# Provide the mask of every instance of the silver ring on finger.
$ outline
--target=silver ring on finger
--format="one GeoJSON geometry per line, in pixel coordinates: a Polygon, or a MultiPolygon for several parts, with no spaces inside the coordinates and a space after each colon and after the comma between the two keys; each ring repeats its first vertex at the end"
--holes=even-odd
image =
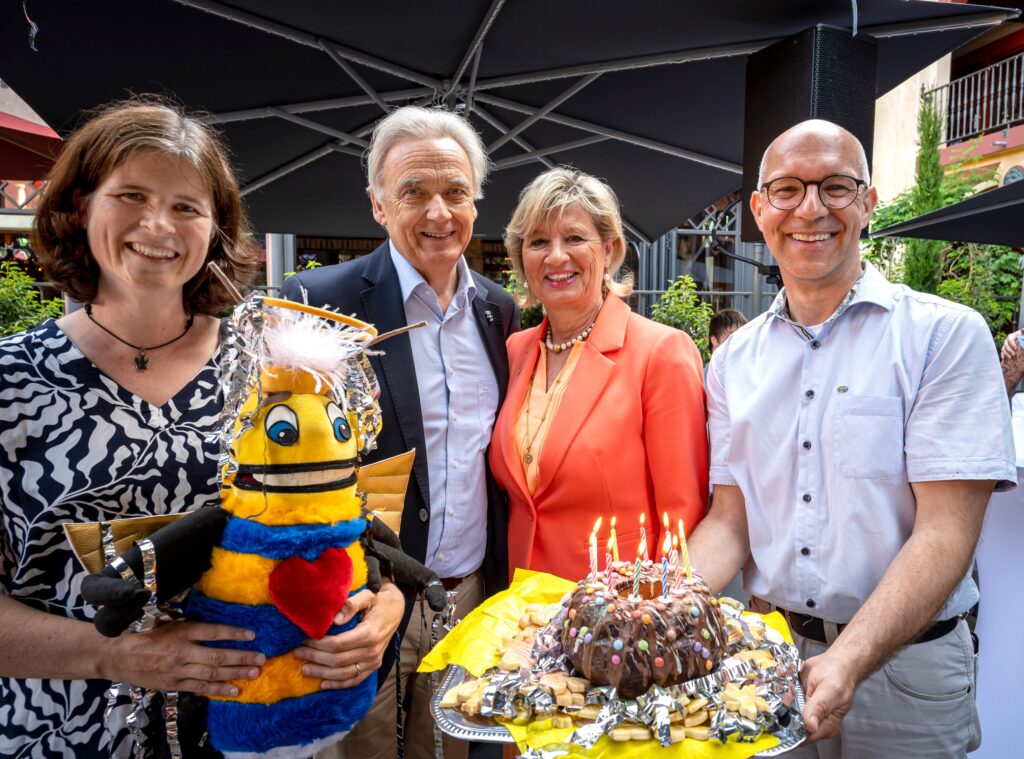
{"type": "Polygon", "coordinates": [[[361,670],[360,663],[356,661],[355,666],[355,674],[353,675],[353,679],[359,676],[361,670]]]}

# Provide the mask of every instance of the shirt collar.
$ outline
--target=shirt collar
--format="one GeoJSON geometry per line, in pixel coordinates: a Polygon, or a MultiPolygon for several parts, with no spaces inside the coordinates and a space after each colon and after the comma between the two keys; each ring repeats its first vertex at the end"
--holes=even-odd
{"type": "MultiPolygon", "coordinates": [[[[429,289],[429,285],[424,278],[396,248],[393,241],[389,239],[390,254],[398,276],[403,302],[408,302],[415,290],[420,289],[420,285],[429,289]]],[[[464,256],[460,256],[456,265],[458,277],[454,300],[458,300],[462,294],[466,304],[472,303],[477,291],[471,272],[464,256]]]]}
{"type": "MultiPolygon", "coordinates": [[[[860,303],[871,303],[889,310],[893,307],[893,295],[895,288],[869,261],[861,260],[862,273],[852,286],[850,291],[836,310],[821,326],[829,324],[834,321],[851,306],[860,303]]],[[[777,318],[796,324],[789,315],[788,300],[785,287],[777,295],[766,313],[766,319],[777,318]]]]}

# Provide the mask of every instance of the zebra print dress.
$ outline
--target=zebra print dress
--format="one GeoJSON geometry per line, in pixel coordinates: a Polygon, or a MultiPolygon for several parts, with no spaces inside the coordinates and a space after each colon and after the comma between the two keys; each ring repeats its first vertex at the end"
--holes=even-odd
{"type": "MultiPolygon", "coordinates": [[[[83,573],[66,540],[60,524],[189,511],[217,497],[217,443],[210,440],[221,407],[216,354],[176,396],[159,408],[135,396],[101,373],[51,321],[0,341],[0,592],[39,610],[79,620],[92,620],[93,610],[79,597],[83,573]]],[[[96,680],[49,680],[0,677],[0,757],[129,757],[132,743],[125,728],[113,736],[104,725],[105,691],[109,683],[96,680]]]]}

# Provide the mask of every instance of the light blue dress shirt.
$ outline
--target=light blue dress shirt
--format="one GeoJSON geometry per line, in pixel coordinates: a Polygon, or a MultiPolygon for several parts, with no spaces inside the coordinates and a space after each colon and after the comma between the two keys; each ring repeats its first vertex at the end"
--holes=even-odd
{"type": "Polygon", "coordinates": [[[498,386],[471,306],[477,292],[467,262],[459,257],[457,291],[443,314],[434,290],[391,243],[390,250],[399,280],[407,323],[426,321],[427,325],[409,332],[418,389],[426,450],[418,453],[427,457],[429,485],[430,517],[425,564],[441,577],[463,577],[477,570],[482,563],[486,547],[487,508],[486,455],[498,405],[498,386]]]}
{"type": "MultiPolygon", "coordinates": [[[[866,263],[864,274],[837,312],[818,328],[800,326],[789,318],[783,291],[770,310],[735,332],[713,355],[707,381],[712,483],[739,486],[745,499],[752,561],[743,569],[746,589],[783,608],[844,624],[850,620],[871,593],[911,533],[917,510],[911,482],[951,480],[996,480],[1000,489],[1014,486],[1016,474],[1009,410],[994,343],[983,318],[969,308],[886,281],[874,267],[866,263]]],[[[979,596],[969,574],[958,585],[936,618],[945,619],[968,610],[979,596]]]]}

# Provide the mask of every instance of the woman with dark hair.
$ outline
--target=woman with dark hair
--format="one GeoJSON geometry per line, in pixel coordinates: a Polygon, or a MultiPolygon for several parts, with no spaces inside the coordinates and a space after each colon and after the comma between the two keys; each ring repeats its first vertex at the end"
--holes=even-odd
{"type": "MultiPolygon", "coordinates": [[[[73,134],[51,171],[36,213],[34,248],[50,280],[85,308],[0,341],[0,680],[0,756],[129,756],[132,748],[127,726],[113,732],[104,729],[105,692],[111,681],[125,681],[144,688],[215,695],[235,692],[230,680],[255,677],[264,658],[257,653],[202,645],[206,641],[250,639],[249,631],[220,625],[179,622],[113,639],[102,638],[89,621],[94,613],[80,598],[81,571],[62,532],[63,522],[92,522],[189,511],[218,497],[218,446],[215,439],[222,402],[219,386],[220,323],[217,316],[233,303],[227,288],[211,275],[207,264],[216,263],[232,280],[246,284],[258,265],[234,176],[220,140],[212,130],[175,107],[156,100],[135,100],[108,105],[73,134]]],[[[334,669],[310,663],[308,675],[325,678],[324,687],[346,687],[374,674],[366,659],[383,650],[401,617],[402,596],[392,585],[361,601],[363,608],[378,605],[334,650],[334,669]],[[362,675],[344,682],[339,667],[349,674],[356,659],[365,661],[362,675]]],[[[111,727],[122,725],[129,708],[125,705],[110,712],[111,727]]]]}

